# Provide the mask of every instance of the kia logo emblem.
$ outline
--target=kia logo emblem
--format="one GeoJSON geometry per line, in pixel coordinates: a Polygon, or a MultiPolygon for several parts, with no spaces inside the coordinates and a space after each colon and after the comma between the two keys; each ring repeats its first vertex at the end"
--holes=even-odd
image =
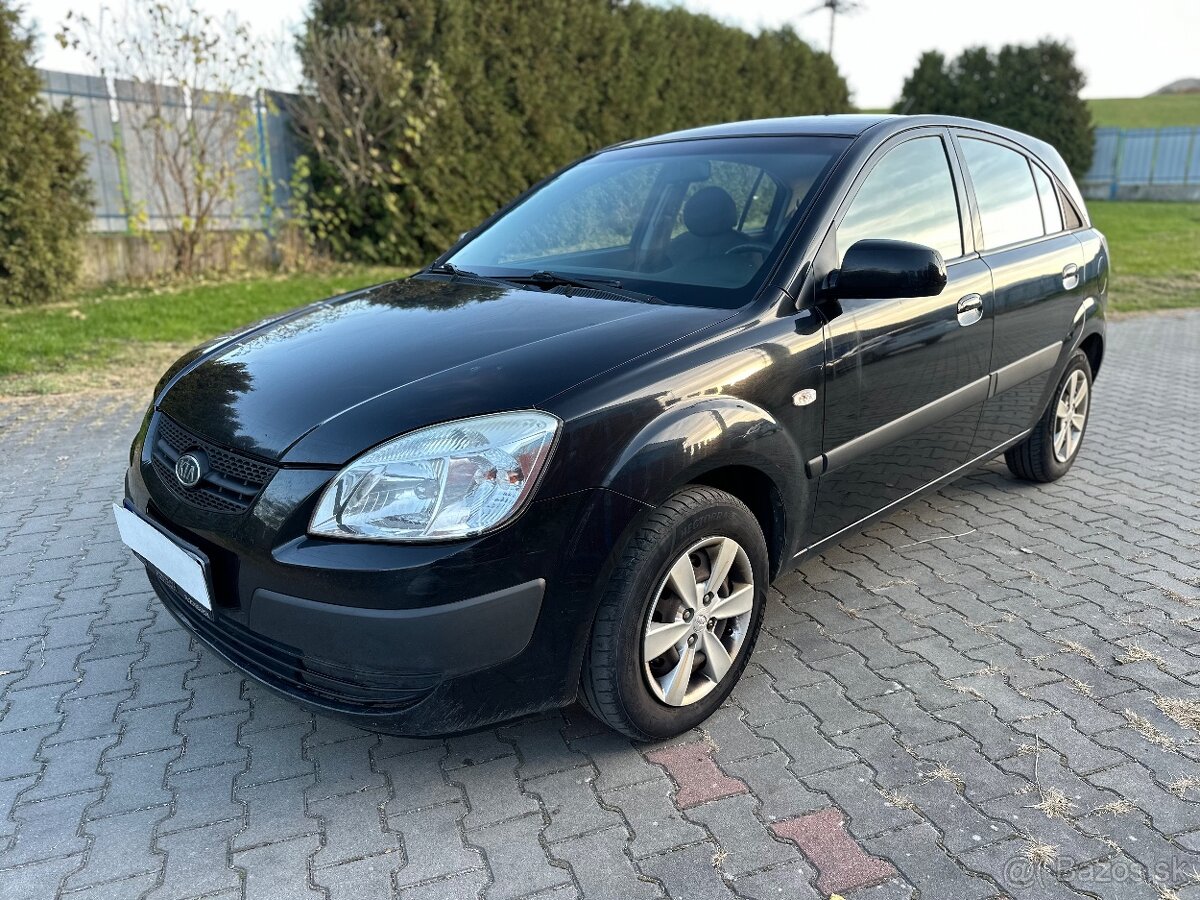
{"type": "Polygon", "coordinates": [[[180,456],[175,463],[175,474],[180,483],[187,488],[193,488],[200,482],[204,474],[205,466],[201,458],[193,453],[187,453],[180,456]]]}

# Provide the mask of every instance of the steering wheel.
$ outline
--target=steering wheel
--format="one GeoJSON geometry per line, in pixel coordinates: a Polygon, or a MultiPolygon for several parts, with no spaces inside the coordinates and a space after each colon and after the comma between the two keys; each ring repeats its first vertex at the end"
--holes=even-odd
{"type": "Polygon", "coordinates": [[[765,256],[770,254],[774,248],[770,245],[759,242],[748,242],[736,245],[725,251],[724,255],[732,255],[744,253],[755,252],[761,253],[765,256]]]}

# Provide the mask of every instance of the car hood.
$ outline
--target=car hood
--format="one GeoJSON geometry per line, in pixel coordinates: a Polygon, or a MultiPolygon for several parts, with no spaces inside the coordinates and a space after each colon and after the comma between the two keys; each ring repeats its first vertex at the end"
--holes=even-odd
{"type": "Polygon", "coordinates": [[[477,280],[421,277],[374,287],[312,306],[202,349],[171,373],[158,399],[160,410],[213,442],[273,460],[297,464],[340,465],[379,442],[427,424],[491,412],[532,407],[584,380],[729,316],[729,311],[653,304],[607,296],[566,295],[477,280]]]}

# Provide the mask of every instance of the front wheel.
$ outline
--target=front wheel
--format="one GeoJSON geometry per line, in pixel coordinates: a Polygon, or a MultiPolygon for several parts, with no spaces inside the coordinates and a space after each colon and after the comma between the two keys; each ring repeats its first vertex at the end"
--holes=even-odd
{"type": "Polygon", "coordinates": [[[1006,463],[1014,475],[1025,480],[1036,482],[1050,482],[1062,477],[1071,467],[1082,444],[1090,412],[1092,377],[1091,367],[1085,354],[1079,350],[1071,359],[1052,396],[1048,407],[1027,438],[1005,452],[1006,463]]]}
{"type": "Polygon", "coordinates": [[[725,700],[746,666],[760,627],[766,595],[768,564],[766,544],[757,520],[746,506],[729,493],[697,485],[681,490],[645,518],[626,548],[607,587],[597,613],[582,677],[582,698],[591,711],[614,729],[638,740],[661,740],[681,733],[701,723],[725,700]]]}

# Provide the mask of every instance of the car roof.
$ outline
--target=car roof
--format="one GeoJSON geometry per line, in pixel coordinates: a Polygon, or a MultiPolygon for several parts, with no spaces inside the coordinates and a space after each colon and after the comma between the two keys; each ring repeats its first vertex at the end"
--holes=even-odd
{"type": "Polygon", "coordinates": [[[915,118],[884,114],[831,114],[760,119],[717,124],[682,130],[628,142],[621,146],[635,146],[666,141],[712,137],[767,135],[829,135],[853,137],[882,122],[892,119],[915,118]]]}
{"type": "Polygon", "coordinates": [[[708,138],[763,136],[835,136],[857,138],[872,130],[874,140],[881,141],[901,131],[920,126],[937,126],[975,130],[1007,139],[1019,145],[1036,157],[1056,175],[1086,219],[1087,215],[1081,192],[1058,151],[1051,144],[1027,134],[979,120],[945,115],[913,115],[854,113],[760,119],[717,124],[673,132],[622,143],[619,147],[649,146],[657,143],[708,138]]]}

